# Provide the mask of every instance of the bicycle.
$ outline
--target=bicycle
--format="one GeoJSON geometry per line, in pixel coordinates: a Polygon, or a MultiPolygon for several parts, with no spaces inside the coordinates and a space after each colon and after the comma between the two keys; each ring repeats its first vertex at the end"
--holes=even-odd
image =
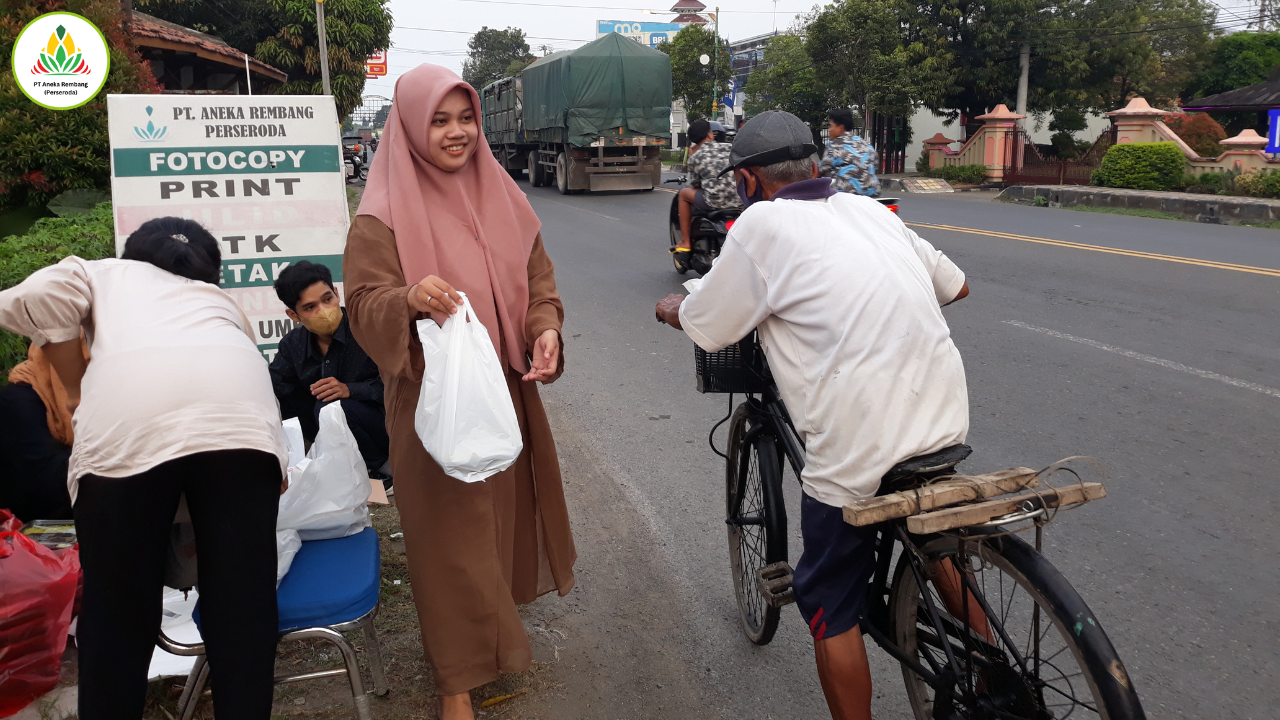
{"type": "MultiPolygon", "coordinates": [[[[1044,720],[1070,717],[1139,720],[1145,717],[1139,698],[1115,649],[1084,600],[1040,552],[1052,499],[1037,495],[1012,512],[975,525],[927,534],[911,533],[905,516],[878,525],[875,568],[861,631],[900,663],[907,693],[916,720],[975,718],[1044,720]],[[1029,521],[1035,524],[1034,548],[1012,532],[1029,521]],[[961,617],[954,617],[946,601],[948,590],[961,617]]],[[[782,607],[793,601],[787,543],[787,520],[782,491],[783,462],[789,464],[798,479],[805,465],[804,448],[769,372],[756,333],[715,354],[695,348],[699,392],[730,393],[731,414],[713,428],[708,442],[726,461],[726,524],[733,582],[743,633],[756,645],[768,644],[776,632],[782,607]],[[713,442],[717,427],[729,421],[727,452],[721,454],[713,442]],[[733,409],[734,393],[746,394],[746,400],[733,409]]],[[[900,463],[885,476],[880,494],[913,489],[949,476],[971,450],[962,444],[900,463]]]]}

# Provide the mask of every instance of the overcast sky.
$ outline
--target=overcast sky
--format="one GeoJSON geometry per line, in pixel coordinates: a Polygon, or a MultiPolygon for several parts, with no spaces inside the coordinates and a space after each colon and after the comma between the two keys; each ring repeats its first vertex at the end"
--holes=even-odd
{"type": "MultiPolygon", "coordinates": [[[[366,82],[365,94],[391,97],[395,80],[401,73],[424,62],[440,64],[460,73],[470,36],[484,26],[500,29],[514,26],[523,30],[536,55],[540,45],[549,45],[555,50],[571,49],[594,39],[597,20],[615,20],[635,22],[668,22],[675,17],[669,10],[676,0],[530,0],[522,3],[511,0],[392,0],[389,4],[394,19],[387,77],[366,82]]],[[[797,16],[813,8],[812,0],[734,0],[721,5],[720,34],[732,41],[789,28],[797,16]]],[[[1257,13],[1254,0],[1216,0],[1220,7],[1219,22],[1230,25],[1257,13]]],[[[701,0],[712,8],[717,0],[701,0]]]]}
{"type": "MultiPolygon", "coordinates": [[[[395,80],[400,74],[424,62],[442,65],[460,73],[470,36],[484,26],[500,29],[515,27],[523,30],[534,53],[539,55],[538,46],[545,44],[556,50],[570,49],[595,39],[596,21],[617,20],[635,22],[668,22],[676,16],[668,10],[677,0],[531,0],[525,2],[486,0],[392,0],[388,3],[394,19],[388,76],[366,82],[364,94],[391,97],[395,80]]],[[[808,11],[812,4],[804,0],[735,0],[721,5],[720,34],[732,41],[771,32],[775,29],[775,4],[777,28],[784,30],[791,25],[796,14],[808,11]]],[[[716,0],[703,0],[712,9],[716,0]]]]}

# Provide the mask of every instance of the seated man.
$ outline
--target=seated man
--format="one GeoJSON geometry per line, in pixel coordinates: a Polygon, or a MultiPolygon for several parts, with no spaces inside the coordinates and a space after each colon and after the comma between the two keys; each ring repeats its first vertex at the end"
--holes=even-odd
{"type": "Polygon", "coordinates": [[[713,142],[708,121],[699,119],[689,125],[687,136],[690,143],[687,165],[690,187],[680,189],[679,219],[682,236],[681,242],[674,250],[676,262],[683,268],[688,268],[688,256],[691,246],[691,227],[694,208],[703,213],[718,209],[737,208],[742,206],[732,179],[722,175],[728,166],[728,158],[731,146],[727,143],[713,142]]]}
{"type": "Polygon", "coordinates": [[[875,561],[875,527],[854,527],[843,522],[842,505],[874,496],[885,473],[898,462],[964,442],[969,425],[964,367],[939,307],[968,295],[966,276],[943,254],[906,227],[896,215],[870,198],[835,192],[827,178],[819,178],[810,131],[798,117],[769,110],[740,128],[729,160],[748,206],[730,231],[715,265],[689,297],[672,294],[657,304],[658,319],[684,330],[704,351],[717,352],[758,328],[767,361],[808,456],[802,474],[801,525],[804,549],[794,572],[793,590],[798,607],[813,635],[820,679],[833,719],[870,718],[871,682],[860,625],[875,561]]]}
{"type": "Polygon", "coordinates": [[[826,153],[819,166],[821,176],[830,178],[836,191],[874,197],[878,195],[880,186],[876,176],[877,154],[869,142],[853,133],[853,113],[847,108],[836,108],[828,112],[828,140],[826,153]]]}
{"type": "Polygon", "coordinates": [[[270,365],[270,373],[283,418],[298,417],[308,444],[317,434],[320,409],[332,401],[340,402],[350,428],[372,477],[389,478],[389,439],[385,426],[382,383],[377,366],[360,347],[352,335],[335,291],[330,270],[325,266],[304,260],[283,269],[273,285],[290,318],[302,324],[281,338],[276,355],[270,365]]]}

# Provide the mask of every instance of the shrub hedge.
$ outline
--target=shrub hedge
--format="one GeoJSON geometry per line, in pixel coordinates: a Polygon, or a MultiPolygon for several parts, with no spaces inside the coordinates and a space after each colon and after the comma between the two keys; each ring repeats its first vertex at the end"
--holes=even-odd
{"type": "MultiPolygon", "coordinates": [[[[15,286],[36,270],[56,263],[68,256],[73,255],[89,260],[111,257],[115,254],[115,238],[111,202],[98,204],[89,214],[39,219],[26,235],[10,236],[0,241],[0,291],[15,286]]],[[[7,384],[8,373],[13,366],[25,359],[29,342],[26,338],[0,329],[0,385],[7,384]]]]}
{"type": "Polygon", "coordinates": [[[1261,170],[1242,174],[1235,179],[1235,187],[1245,195],[1264,198],[1280,198],[1280,171],[1274,170],[1261,170]]]}
{"type": "Polygon", "coordinates": [[[1187,158],[1174,142],[1154,143],[1130,143],[1113,145],[1108,150],[1100,166],[1092,175],[1091,183],[1098,186],[1148,190],[1168,190],[1181,185],[1187,158]]]}
{"type": "Polygon", "coordinates": [[[927,176],[946,180],[951,183],[970,184],[979,184],[985,181],[988,171],[985,165],[971,164],[972,165],[943,166],[931,168],[925,173],[927,176]]]}

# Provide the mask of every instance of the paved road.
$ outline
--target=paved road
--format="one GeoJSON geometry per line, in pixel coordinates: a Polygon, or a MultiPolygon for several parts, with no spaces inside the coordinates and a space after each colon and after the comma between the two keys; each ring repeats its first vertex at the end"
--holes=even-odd
{"type": "MultiPolygon", "coordinates": [[[[971,406],[971,472],[1023,465],[1040,467],[1069,455],[1088,454],[1103,460],[1111,477],[1108,499],[1062,518],[1047,530],[1046,552],[1085,597],[1121,652],[1151,717],[1275,718],[1280,650],[1276,609],[1280,454],[1280,232],[998,204],[976,195],[904,197],[902,215],[967,271],[973,295],[945,311],[967,368],[971,406]]],[[[577,589],[566,599],[543,598],[528,611],[549,676],[548,689],[522,704],[533,716],[611,718],[826,718],[813,668],[811,643],[794,607],[787,608],[776,640],[756,649],[740,635],[727,567],[721,461],[707,448],[706,433],[727,411],[727,397],[695,393],[690,340],[651,319],[654,300],[682,288],[665,251],[668,192],[566,196],[546,188],[530,190],[566,304],[567,373],[544,393],[563,457],[580,554],[577,589]]],[[[909,718],[898,667],[873,649],[877,718],[909,718]]],[[[798,518],[799,487],[789,480],[786,490],[791,518],[798,518]]],[[[790,544],[793,563],[801,548],[797,531],[790,544]]]]}

